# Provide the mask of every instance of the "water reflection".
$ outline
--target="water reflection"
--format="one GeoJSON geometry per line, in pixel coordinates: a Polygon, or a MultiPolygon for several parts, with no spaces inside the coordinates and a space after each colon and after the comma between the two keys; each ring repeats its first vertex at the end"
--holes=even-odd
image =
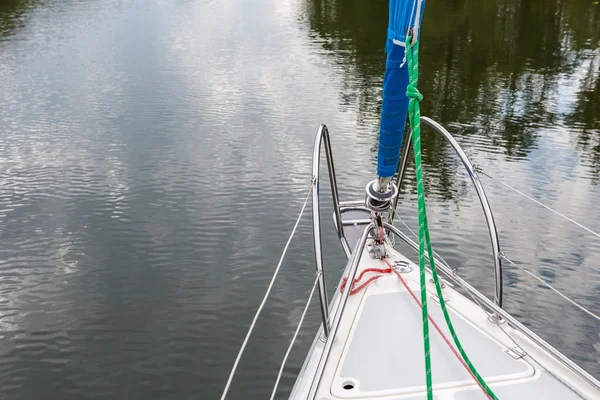
{"type": "MultiPolygon", "coordinates": [[[[387,0],[211,0],[189,1],[109,0],[99,1],[7,0],[0,2],[0,252],[0,370],[4,379],[0,397],[20,398],[143,397],[180,398],[217,398],[309,185],[313,135],[320,122],[330,125],[342,200],[361,197],[365,182],[373,178],[383,67],[387,0]]],[[[453,1],[428,3],[421,61],[424,112],[451,126],[474,161],[580,221],[600,221],[598,199],[599,150],[598,8],[564,1],[453,1]]],[[[597,307],[600,246],[557,219],[486,182],[505,250],[587,306],[597,307]]],[[[487,235],[469,183],[444,142],[427,131],[425,159],[435,247],[470,280],[484,289],[492,287],[487,235]]],[[[267,397],[314,276],[310,221],[304,219],[279,280],[236,379],[233,397],[267,397]]],[[[597,327],[573,311],[563,324],[556,324],[556,313],[565,312],[564,303],[552,300],[544,289],[525,290],[528,277],[506,268],[508,308],[598,375],[597,327]]],[[[281,393],[289,392],[320,322],[315,303],[282,380],[281,393]]],[[[332,224],[323,225],[329,283],[337,280],[344,261],[332,224]]],[[[414,188],[408,179],[401,214],[414,226],[414,188]]],[[[323,192],[323,215],[332,215],[329,200],[323,192]]]]}
{"type": "Polygon", "coordinates": [[[0,3],[0,41],[5,40],[5,37],[12,35],[16,30],[25,26],[28,12],[34,7],[38,0],[7,0],[0,3]]]}
{"type": "MultiPolygon", "coordinates": [[[[508,160],[526,157],[538,145],[540,126],[565,126],[582,151],[582,163],[589,167],[594,182],[598,182],[600,142],[597,134],[600,120],[599,73],[600,7],[590,2],[517,0],[501,1],[463,0],[459,1],[428,3],[422,33],[421,79],[420,87],[426,98],[422,105],[424,114],[448,123],[459,123],[462,127],[455,132],[463,135],[476,134],[485,136],[493,147],[501,147],[508,160]]],[[[342,61],[361,83],[360,87],[345,91],[340,100],[341,104],[357,104],[359,112],[358,122],[370,125],[377,119],[384,58],[383,47],[387,17],[386,1],[366,2],[362,1],[312,0],[305,2],[310,28],[324,39],[323,48],[342,61]]],[[[443,140],[428,136],[424,157],[426,164],[441,163],[445,153],[443,140]]]]}

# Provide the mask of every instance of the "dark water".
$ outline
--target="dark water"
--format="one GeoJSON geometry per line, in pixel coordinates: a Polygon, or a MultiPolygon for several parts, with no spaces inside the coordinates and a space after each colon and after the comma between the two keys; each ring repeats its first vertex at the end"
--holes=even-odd
{"type": "MultiPolygon", "coordinates": [[[[141,398],[217,398],[308,188],[313,137],[319,122],[328,123],[332,132],[342,198],[362,197],[362,187],[374,176],[387,10],[386,1],[266,0],[3,0],[0,11],[0,399],[141,398]]],[[[473,161],[490,173],[596,230],[600,228],[600,6],[590,0],[458,0],[428,2],[422,36],[420,89],[424,93],[423,112],[449,126],[473,161]]],[[[600,313],[600,240],[483,177],[494,210],[506,254],[595,311],[600,313]]],[[[430,133],[425,133],[424,145],[430,218],[436,249],[468,280],[491,295],[493,276],[485,225],[468,179],[448,146],[430,133]]],[[[234,382],[230,399],[264,399],[269,391],[313,280],[313,259],[309,218],[305,218],[234,382]]],[[[506,266],[506,308],[599,378],[600,326],[518,270],[506,266]]],[[[314,303],[281,384],[282,399],[289,392],[319,323],[318,309],[314,303]]],[[[330,282],[338,279],[344,260],[329,223],[324,227],[326,259],[330,282]]],[[[401,207],[407,224],[415,226],[415,189],[409,181],[401,207]]]]}

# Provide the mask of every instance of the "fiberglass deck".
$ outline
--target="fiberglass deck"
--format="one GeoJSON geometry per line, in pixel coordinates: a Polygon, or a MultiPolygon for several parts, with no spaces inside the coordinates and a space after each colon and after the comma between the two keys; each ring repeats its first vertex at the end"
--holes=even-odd
{"type": "MultiPolygon", "coordinates": [[[[375,281],[365,289],[349,298],[315,398],[319,400],[351,399],[426,400],[421,313],[420,308],[393,273],[375,281]]],[[[454,326],[466,352],[480,373],[501,400],[526,400],[537,399],[560,400],[600,399],[600,393],[526,337],[505,323],[499,326],[491,322],[486,313],[473,302],[448,285],[443,290],[454,326]]],[[[430,325],[430,334],[435,400],[483,400],[487,398],[435,329],[430,325]]],[[[317,338],[302,369],[290,398],[295,399],[306,399],[324,344],[317,338]]],[[[432,284],[428,284],[429,313],[448,338],[452,340],[447,328],[432,284]]],[[[411,290],[419,296],[419,281],[418,266],[411,263],[413,270],[403,275],[411,290]]],[[[364,268],[385,268],[381,260],[373,259],[364,250],[359,266],[357,276],[364,268]]],[[[346,226],[345,233],[352,249],[363,226],[346,226]]],[[[388,257],[390,261],[410,261],[393,249],[388,257]]],[[[344,213],[344,219],[358,220],[366,216],[360,212],[344,213]]],[[[340,296],[337,290],[331,310],[335,309],[340,296]]]]}

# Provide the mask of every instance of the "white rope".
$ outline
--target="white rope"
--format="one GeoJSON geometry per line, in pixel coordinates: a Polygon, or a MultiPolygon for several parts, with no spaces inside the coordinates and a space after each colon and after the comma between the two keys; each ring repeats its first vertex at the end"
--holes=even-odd
{"type": "Polygon", "coordinates": [[[254,328],[254,327],[271,291],[289,246],[298,226],[309,199],[312,188],[312,183],[311,185],[299,215],[282,253],[281,257],[272,277],[262,301],[257,310],[237,356],[231,371],[220,400],[225,400],[227,394],[236,371],[239,362],[254,328]]]}
{"type": "Polygon", "coordinates": [[[523,271],[540,282],[544,285],[552,290],[564,299],[573,305],[594,318],[600,321],[600,317],[587,309],[583,306],[568,297],[540,278],[526,269],[518,265],[506,257],[506,256],[502,254],[499,256],[513,266],[523,271]]]}
{"type": "Polygon", "coordinates": [[[270,400],[274,399],[276,394],[281,377],[289,355],[296,340],[298,334],[301,328],[304,319],[307,312],[313,296],[321,273],[318,273],[312,287],[311,291],[304,309],[295,332],[288,348],[283,359],[273,390],[271,395],[270,400]]]}
{"type": "MultiPolygon", "coordinates": [[[[413,31],[414,36],[412,45],[413,44],[417,42],[415,41],[418,40],[418,36],[419,34],[421,14],[422,4],[423,0],[418,0],[417,10],[416,13],[415,22],[414,26],[413,31]]],[[[415,0],[415,4],[417,1],[415,0]]],[[[413,2],[413,6],[414,8],[414,4],[413,2]]]]}
{"type": "MultiPolygon", "coordinates": [[[[409,31],[411,27],[412,26],[410,26],[413,21],[413,18],[415,10],[416,5],[418,1],[419,0],[414,0],[413,3],[410,16],[408,21],[409,27],[409,31]]],[[[418,24],[418,20],[416,18],[414,22],[414,27],[416,28],[418,24]]],[[[408,36],[408,31],[407,33],[407,38],[408,36]]]]}
{"type": "Polygon", "coordinates": [[[493,180],[501,184],[517,193],[535,203],[541,206],[558,215],[568,221],[576,225],[597,237],[600,238],[600,234],[583,225],[572,219],[564,215],[548,206],[529,196],[504,182],[497,179],[488,174],[480,168],[478,168],[479,172],[493,180]]]}

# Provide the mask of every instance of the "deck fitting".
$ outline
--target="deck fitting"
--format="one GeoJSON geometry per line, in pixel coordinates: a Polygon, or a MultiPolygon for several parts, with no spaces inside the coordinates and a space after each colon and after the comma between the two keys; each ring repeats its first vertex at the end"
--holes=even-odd
{"type": "Polygon", "coordinates": [[[392,266],[397,272],[402,273],[408,273],[412,271],[413,269],[409,262],[400,260],[402,261],[395,261],[392,265],[392,266]]]}

